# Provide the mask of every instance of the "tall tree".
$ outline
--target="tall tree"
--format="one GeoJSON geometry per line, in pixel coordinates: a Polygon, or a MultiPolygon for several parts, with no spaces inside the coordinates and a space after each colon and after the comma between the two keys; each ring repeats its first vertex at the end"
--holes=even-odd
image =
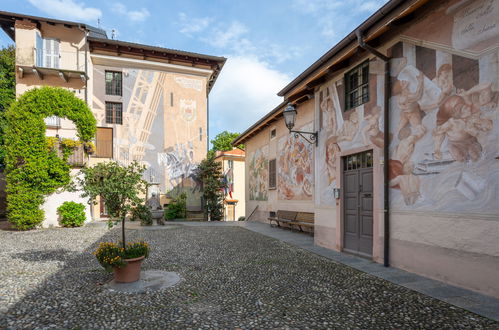
{"type": "MultiPolygon", "coordinates": [[[[226,131],[224,131],[215,136],[215,137],[211,142],[213,146],[212,150],[215,151],[225,151],[232,150],[232,146],[231,142],[235,139],[241,134],[237,133],[234,133],[226,131]]],[[[242,144],[238,146],[239,148],[244,149],[244,145],[242,144]]]]}
{"type": "Polygon", "coordinates": [[[222,180],[223,176],[222,172],[221,163],[215,161],[215,155],[209,153],[205,159],[201,161],[196,170],[196,175],[198,179],[202,184],[202,191],[204,203],[205,216],[211,220],[223,220],[223,200],[224,196],[223,191],[225,185],[222,180]]]}
{"type": "Polygon", "coordinates": [[[4,135],[6,122],[5,117],[5,111],[15,99],[15,87],[16,83],[15,74],[15,48],[12,44],[0,50],[0,168],[5,168],[4,155],[5,157],[4,141],[4,135]]]}

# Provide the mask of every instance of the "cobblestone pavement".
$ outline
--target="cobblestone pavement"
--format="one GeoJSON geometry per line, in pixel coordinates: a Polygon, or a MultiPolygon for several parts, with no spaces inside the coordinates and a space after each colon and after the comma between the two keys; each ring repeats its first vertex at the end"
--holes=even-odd
{"type": "Polygon", "coordinates": [[[337,263],[274,239],[241,228],[231,227],[189,227],[174,225],[170,230],[127,230],[128,240],[145,239],[152,245],[151,257],[143,263],[144,268],[178,272],[184,278],[177,286],[163,291],[138,294],[111,293],[102,286],[113,277],[102,270],[91,253],[100,241],[118,238],[119,229],[107,230],[100,228],[55,229],[26,232],[0,231],[0,328],[15,329],[34,328],[105,329],[202,328],[292,328],[383,329],[499,329],[498,323],[337,263]]]}

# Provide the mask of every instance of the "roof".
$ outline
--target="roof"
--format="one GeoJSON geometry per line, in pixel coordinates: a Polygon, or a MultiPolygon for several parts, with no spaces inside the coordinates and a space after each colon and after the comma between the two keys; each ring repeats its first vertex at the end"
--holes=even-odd
{"type": "Polygon", "coordinates": [[[344,67],[341,63],[346,59],[356,54],[359,47],[356,32],[359,31],[363,34],[365,41],[369,41],[379,37],[387,31],[398,25],[397,21],[401,21],[412,12],[430,0],[391,0],[382,7],[357,27],[350,33],[293,80],[280,91],[277,95],[285,98],[283,102],[264,116],[235,139],[231,144],[236,145],[243,143],[272,122],[278,119],[282,116],[282,109],[288,103],[302,98],[313,92],[313,88],[319,84],[328,74],[344,67]],[[294,95],[290,94],[294,91],[294,95]]]}
{"type": "Polygon", "coordinates": [[[241,149],[237,148],[233,148],[232,150],[224,151],[218,151],[217,150],[215,159],[228,156],[232,157],[243,158],[245,157],[245,151],[241,149]]]}
{"type": "Polygon", "coordinates": [[[54,19],[42,17],[34,16],[2,11],[0,11],[0,26],[14,42],[15,40],[15,35],[13,30],[15,21],[23,19],[31,21],[37,23],[43,22],[51,24],[61,24],[70,27],[80,27],[85,29],[89,32],[89,36],[103,38],[107,38],[106,32],[102,29],[89,25],[82,23],[77,22],[54,19]]]}
{"type": "Polygon", "coordinates": [[[87,39],[90,45],[90,51],[101,50],[115,52],[120,55],[125,54],[145,56],[149,59],[154,58],[175,62],[180,62],[191,66],[198,65],[209,66],[213,72],[211,75],[207,85],[207,92],[209,93],[226,61],[226,57],[221,57],[190,52],[154,46],[140,44],[117,40],[102,38],[88,37],[87,39]]]}

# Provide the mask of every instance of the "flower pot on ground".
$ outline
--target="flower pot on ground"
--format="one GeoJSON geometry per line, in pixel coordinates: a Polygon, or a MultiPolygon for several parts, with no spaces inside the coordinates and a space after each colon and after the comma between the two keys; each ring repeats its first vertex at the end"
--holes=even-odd
{"type": "Polygon", "coordinates": [[[116,282],[127,283],[134,282],[140,279],[141,265],[144,259],[148,257],[149,253],[149,247],[147,243],[143,242],[133,242],[126,244],[126,248],[121,247],[119,244],[111,242],[102,242],[94,253],[100,264],[109,272],[114,271],[116,282]]]}

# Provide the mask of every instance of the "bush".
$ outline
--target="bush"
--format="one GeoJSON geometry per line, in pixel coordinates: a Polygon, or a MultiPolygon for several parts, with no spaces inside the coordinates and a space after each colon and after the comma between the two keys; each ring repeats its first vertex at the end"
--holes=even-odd
{"type": "Polygon", "coordinates": [[[238,221],[245,221],[246,220],[244,216],[240,216],[238,219],[238,221]]]}
{"type": "Polygon", "coordinates": [[[57,211],[60,216],[60,224],[64,227],[79,227],[83,225],[86,219],[85,212],[85,206],[84,204],[68,201],[62,204],[57,210],[57,211]]]}
{"type": "Polygon", "coordinates": [[[146,226],[152,225],[153,221],[151,211],[146,205],[140,204],[138,205],[132,209],[131,214],[131,220],[134,221],[139,220],[141,224],[141,225],[146,226]]]}
{"type": "Polygon", "coordinates": [[[115,268],[121,268],[127,264],[126,259],[130,259],[137,258],[143,256],[146,258],[149,256],[149,247],[147,243],[143,242],[133,242],[126,244],[125,248],[121,247],[117,243],[109,242],[101,242],[97,250],[93,253],[96,257],[98,261],[106,270],[110,272],[115,268]]]}
{"type": "Polygon", "coordinates": [[[170,204],[168,206],[164,213],[165,220],[169,220],[181,218],[186,218],[186,213],[187,209],[186,207],[187,197],[187,193],[183,192],[170,204]]]}

